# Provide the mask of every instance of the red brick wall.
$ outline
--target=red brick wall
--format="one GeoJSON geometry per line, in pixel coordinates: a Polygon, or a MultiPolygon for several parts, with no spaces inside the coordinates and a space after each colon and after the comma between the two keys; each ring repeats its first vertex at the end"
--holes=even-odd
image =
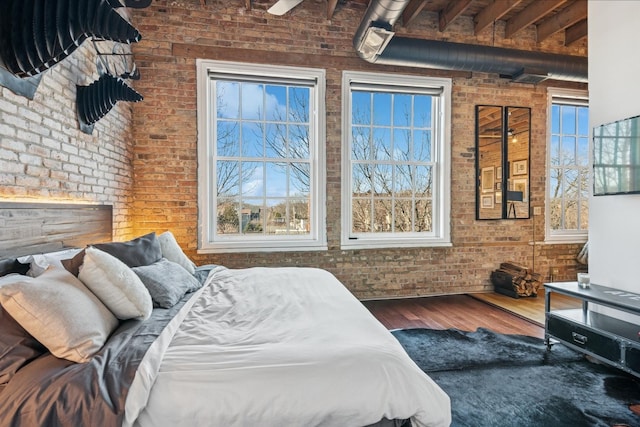
{"type": "Polygon", "coordinates": [[[114,228],[116,237],[128,235],[132,233],[129,206],[133,179],[131,159],[133,155],[131,131],[132,111],[130,103],[118,103],[115,108],[96,124],[92,136],[81,132],[76,115],[76,85],[87,85],[98,78],[95,62],[95,51],[88,40],[71,55],[42,74],[42,79],[33,100],[15,94],[8,89],[0,86],[0,200],[38,201],[76,202],[110,204],[114,206],[114,228]]]}
{"type": "MultiPolygon", "coordinates": [[[[352,47],[352,38],[364,10],[361,6],[339,7],[331,21],[324,19],[325,3],[308,1],[285,17],[273,17],[264,12],[264,5],[254,3],[254,11],[245,11],[241,1],[211,2],[204,7],[196,0],[177,3],[158,0],[151,7],[134,13],[133,21],[145,38],[133,48],[143,76],[136,86],[146,99],[134,107],[134,169],[135,177],[133,215],[136,234],[171,229],[188,253],[200,263],[217,263],[232,267],[265,266],[316,266],[332,271],[356,295],[363,298],[408,296],[483,291],[490,289],[489,274],[500,262],[509,260],[530,267],[547,276],[553,266],[560,269],[555,279],[572,277],[579,245],[541,245],[544,235],[544,216],[535,216],[528,220],[475,221],[475,104],[528,106],[532,108],[531,205],[543,207],[547,100],[545,85],[514,84],[495,76],[371,65],[357,58],[352,47]],[[197,159],[195,58],[316,67],[327,69],[327,141],[327,229],[329,250],[320,252],[197,254],[197,159]],[[453,196],[451,221],[453,248],[340,250],[341,120],[341,74],[343,70],[371,70],[453,78],[452,179],[453,196]]],[[[531,49],[539,47],[549,52],[586,55],[586,45],[564,48],[561,38],[554,37],[538,47],[533,29],[524,30],[511,40],[503,39],[504,28],[487,29],[479,37],[473,36],[473,22],[468,19],[459,20],[447,33],[438,33],[433,16],[423,15],[407,29],[398,29],[399,34],[471,43],[490,42],[497,46],[531,49]]],[[[557,83],[562,87],[583,87],[575,84],[557,83]]]]}

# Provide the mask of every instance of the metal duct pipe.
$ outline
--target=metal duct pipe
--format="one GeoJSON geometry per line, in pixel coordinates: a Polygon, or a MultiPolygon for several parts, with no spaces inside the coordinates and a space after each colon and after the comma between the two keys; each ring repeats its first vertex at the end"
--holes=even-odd
{"type": "Polygon", "coordinates": [[[504,77],[510,77],[517,81],[537,82],[548,78],[559,80],[582,82],[588,82],[588,62],[586,57],[536,52],[487,46],[400,37],[393,36],[381,53],[373,54],[363,49],[364,41],[369,27],[374,27],[391,29],[402,13],[409,1],[405,0],[372,0],[354,36],[353,43],[358,55],[366,61],[378,64],[488,73],[497,73],[504,77]]]}

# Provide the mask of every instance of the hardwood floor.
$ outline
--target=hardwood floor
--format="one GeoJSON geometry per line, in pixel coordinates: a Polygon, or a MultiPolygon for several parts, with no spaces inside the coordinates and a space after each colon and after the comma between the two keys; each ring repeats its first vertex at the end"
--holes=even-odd
{"type": "Polygon", "coordinates": [[[450,295],[442,296],[405,299],[363,301],[363,303],[381,323],[389,329],[412,328],[420,328],[441,329],[456,328],[462,330],[473,331],[480,327],[488,328],[496,332],[508,334],[520,334],[544,338],[544,328],[495,306],[481,301],[468,295],[450,295]]]}
{"type": "MultiPolygon", "coordinates": [[[[472,294],[472,297],[514,313],[536,323],[540,326],[544,326],[545,318],[545,305],[544,288],[539,292],[537,297],[515,299],[495,292],[490,293],[472,294]]],[[[554,293],[551,299],[551,309],[558,309],[581,308],[581,301],[565,295],[554,293]]]]}

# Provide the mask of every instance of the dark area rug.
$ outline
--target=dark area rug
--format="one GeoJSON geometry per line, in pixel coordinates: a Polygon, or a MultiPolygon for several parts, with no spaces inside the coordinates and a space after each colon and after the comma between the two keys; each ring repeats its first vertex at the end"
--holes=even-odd
{"type": "Polygon", "coordinates": [[[515,426],[519,427],[640,426],[640,416],[631,411],[630,406],[640,403],[640,380],[619,370],[589,361],[582,355],[559,344],[554,345],[549,353],[542,339],[519,335],[504,335],[480,328],[474,332],[465,332],[454,329],[444,330],[414,329],[398,330],[393,333],[419,367],[425,371],[451,398],[453,426],[479,427],[483,426],[502,427],[515,426]]]}

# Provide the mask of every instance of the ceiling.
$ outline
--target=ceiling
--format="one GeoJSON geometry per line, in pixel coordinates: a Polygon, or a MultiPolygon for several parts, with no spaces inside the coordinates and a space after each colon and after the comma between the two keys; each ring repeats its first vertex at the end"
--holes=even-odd
{"type": "MultiPolygon", "coordinates": [[[[439,31],[444,33],[456,19],[462,17],[473,18],[475,35],[479,33],[497,21],[504,21],[506,38],[517,37],[519,31],[532,25],[536,27],[537,42],[541,42],[557,33],[564,32],[564,44],[568,46],[587,36],[587,0],[411,0],[403,12],[399,25],[410,28],[412,24],[420,14],[428,14],[438,21],[439,31]]],[[[326,18],[331,19],[335,13],[344,7],[362,7],[368,5],[369,0],[305,0],[298,7],[304,7],[304,2],[326,3],[326,18]]],[[[244,4],[245,9],[269,9],[277,0],[235,0],[244,4]]],[[[203,5],[208,1],[200,0],[203,5]]]]}

